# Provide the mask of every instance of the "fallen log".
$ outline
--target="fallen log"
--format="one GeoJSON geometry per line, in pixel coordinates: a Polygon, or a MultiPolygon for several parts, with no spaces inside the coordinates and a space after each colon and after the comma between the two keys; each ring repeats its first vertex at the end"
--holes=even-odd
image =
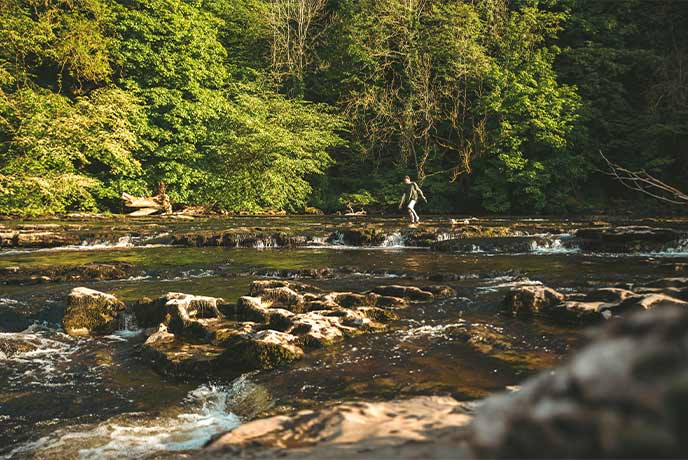
{"type": "Polygon", "coordinates": [[[153,197],[142,198],[133,196],[123,192],[121,197],[127,207],[136,208],[151,208],[162,209],[162,204],[157,196],[153,197]]]}
{"type": "Polygon", "coordinates": [[[160,212],[164,214],[172,214],[172,208],[170,200],[165,191],[165,186],[162,182],[159,187],[159,191],[158,195],[150,197],[136,197],[125,192],[122,193],[121,197],[126,207],[133,208],[140,208],[128,214],[130,216],[148,216],[160,212]]]}

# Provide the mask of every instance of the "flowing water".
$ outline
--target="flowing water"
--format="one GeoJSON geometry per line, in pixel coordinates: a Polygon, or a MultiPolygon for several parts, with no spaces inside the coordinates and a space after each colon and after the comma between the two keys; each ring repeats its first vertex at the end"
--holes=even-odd
{"type": "MultiPolygon", "coordinates": [[[[129,262],[143,269],[138,275],[114,280],[0,284],[0,459],[173,458],[190,455],[211,437],[259,415],[283,413],[351,399],[381,400],[420,395],[450,395],[461,400],[473,400],[517,385],[530,375],[555,365],[576,347],[582,333],[580,324],[557,325],[540,318],[517,319],[501,311],[500,302],[513,286],[543,283],[564,292],[576,292],[598,286],[632,284],[676,274],[688,261],[688,244],[684,241],[669,247],[631,253],[588,253],[566,243],[574,230],[587,222],[516,219],[480,220],[482,225],[519,227],[521,234],[536,236],[525,250],[499,249],[480,243],[458,252],[439,252],[407,242],[398,220],[378,221],[388,231],[379,244],[349,247],[337,229],[348,223],[324,218],[234,218],[161,223],[149,218],[132,225],[119,220],[56,222],[79,234],[79,242],[52,248],[0,248],[0,268],[14,267],[38,269],[75,267],[94,262],[129,262]],[[385,333],[362,335],[334,346],[306,354],[304,359],[278,369],[247,374],[235,380],[165,378],[155,373],[138,353],[145,338],[131,317],[123,318],[120,330],[108,337],[72,338],[60,329],[66,294],[75,286],[87,286],[132,301],[144,296],[155,297],[171,291],[221,297],[232,301],[246,293],[252,280],[263,277],[308,277],[308,269],[332,268],[330,275],[306,281],[326,289],[362,291],[384,284],[448,284],[457,290],[458,298],[411,305],[385,333]],[[302,247],[282,247],[262,241],[245,248],[172,246],[165,238],[173,232],[210,230],[235,227],[291,229],[309,237],[302,247]],[[509,344],[498,349],[467,344],[450,332],[468,321],[509,344]]],[[[451,238],[451,228],[434,229],[436,241],[451,238]]],[[[685,228],[686,222],[652,222],[656,225],[685,228]]],[[[2,222],[8,229],[22,223],[2,222]]]]}

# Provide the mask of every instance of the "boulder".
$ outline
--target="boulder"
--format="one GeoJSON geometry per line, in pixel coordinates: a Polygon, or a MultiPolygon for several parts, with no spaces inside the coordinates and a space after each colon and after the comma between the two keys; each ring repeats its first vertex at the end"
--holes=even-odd
{"type": "Polygon", "coordinates": [[[272,330],[264,330],[252,333],[235,335],[224,342],[225,349],[223,350],[221,359],[223,363],[235,372],[241,373],[259,369],[269,369],[294,361],[303,357],[304,353],[303,349],[297,345],[299,341],[297,337],[291,334],[272,330]]]}
{"type": "Polygon", "coordinates": [[[515,314],[525,314],[549,310],[565,301],[565,295],[558,292],[553,289],[540,285],[532,286],[521,286],[510,291],[505,298],[503,302],[503,307],[510,310],[515,314]]]}
{"type": "Polygon", "coordinates": [[[243,296],[237,300],[237,319],[241,321],[268,322],[269,320],[269,314],[267,306],[263,305],[261,297],[243,296]]]}
{"type": "Polygon", "coordinates": [[[130,309],[134,315],[138,325],[143,328],[147,328],[156,327],[165,320],[165,315],[167,311],[166,305],[167,301],[165,296],[156,299],[152,299],[145,297],[131,304],[130,309]]]}
{"type": "Polygon", "coordinates": [[[280,306],[295,313],[299,313],[305,311],[305,300],[303,295],[298,293],[289,287],[283,286],[282,287],[266,288],[260,291],[260,297],[263,302],[271,305],[280,306]]]}
{"type": "Polygon", "coordinates": [[[340,319],[336,317],[328,317],[316,312],[309,312],[309,313],[298,315],[293,319],[293,324],[288,332],[293,335],[298,336],[302,339],[301,343],[305,346],[310,347],[322,347],[331,345],[344,339],[344,335],[340,327],[340,319]]]}
{"type": "Polygon", "coordinates": [[[302,411],[292,416],[277,416],[247,423],[213,440],[199,456],[204,459],[244,458],[265,459],[312,459],[335,458],[365,459],[378,458],[412,459],[425,458],[466,458],[466,453],[460,443],[461,435],[471,418],[465,405],[447,397],[424,396],[406,400],[385,402],[360,402],[346,403],[313,411],[302,411]]]}
{"type": "Polygon", "coordinates": [[[353,229],[349,229],[333,233],[328,240],[331,242],[340,239],[346,244],[356,246],[379,246],[385,239],[386,233],[380,229],[373,227],[363,227],[365,228],[353,229]]]}
{"type": "Polygon", "coordinates": [[[208,327],[209,320],[223,318],[218,308],[218,304],[224,302],[222,298],[218,298],[203,296],[197,296],[188,294],[171,292],[164,296],[166,311],[164,322],[170,332],[178,336],[198,341],[205,342],[209,340],[211,332],[208,327]]]}
{"type": "Polygon", "coordinates": [[[604,330],[598,333],[595,340],[577,353],[569,363],[553,372],[547,371],[525,383],[518,392],[490,398],[478,410],[469,432],[475,458],[687,458],[688,444],[685,438],[685,428],[688,423],[688,338],[688,311],[684,307],[667,307],[637,314],[621,320],[609,322],[604,330]]]}
{"type": "Polygon", "coordinates": [[[269,329],[280,331],[285,331],[289,329],[293,324],[294,319],[297,315],[288,310],[279,308],[270,308],[268,311],[269,316],[267,321],[269,329]]]}
{"type": "Polygon", "coordinates": [[[66,309],[62,321],[62,325],[66,333],[73,336],[104,335],[114,332],[118,327],[118,315],[127,308],[124,303],[120,301],[113,295],[82,287],[77,287],[72,290],[68,296],[66,309]]]}

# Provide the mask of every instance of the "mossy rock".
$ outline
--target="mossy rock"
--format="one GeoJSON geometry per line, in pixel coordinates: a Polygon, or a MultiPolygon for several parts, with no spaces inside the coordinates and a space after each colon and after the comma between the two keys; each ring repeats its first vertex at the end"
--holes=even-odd
{"type": "Polygon", "coordinates": [[[251,334],[243,334],[230,337],[225,343],[226,348],[221,358],[224,365],[237,372],[246,372],[259,369],[272,369],[282,364],[292,362],[303,357],[304,353],[303,349],[296,345],[298,339],[290,334],[272,330],[266,330],[251,334]]]}
{"type": "Polygon", "coordinates": [[[62,325],[67,334],[74,336],[105,335],[114,332],[118,326],[118,314],[126,309],[126,305],[113,295],[82,287],[77,287],[72,290],[68,297],[66,310],[62,321],[62,325]]]}

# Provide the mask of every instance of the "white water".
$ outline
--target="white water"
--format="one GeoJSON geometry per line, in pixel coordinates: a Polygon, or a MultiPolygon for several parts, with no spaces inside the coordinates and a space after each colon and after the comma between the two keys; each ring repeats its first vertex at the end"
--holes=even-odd
{"type": "Polygon", "coordinates": [[[141,413],[131,413],[117,416],[93,426],[76,426],[59,430],[49,435],[14,449],[4,459],[15,459],[30,458],[34,452],[40,452],[46,458],[62,458],[63,453],[77,452],[81,460],[140,459],[164,451],[181,451],[200,448],[214,435],[234,428],[240,424],[240,418],[227,410],[227,402],[233,393],[233,388],[211,385],[202,385],[189,393],[186,398],[178,407],[172,408],[168,412],[152,418],[141,413]]]}
{"type": "Polygon", "coordinates": [[[15,333],[0,333],[0,341],[4,342],[12,347],[20,347],[18,352],[0,353],[0,365],[12,370],[7,377],[7,382],[10,387],[24,388],[29,387],[55,387],[69,384],[69,380],[65,380],[58,369],[66,365],[71,361],[71,357],[80,347],[79,342],[60,332],[38,325],[33,325],[23,331],[15,333]]]}
{"type": "MultiPolygon", "coordinates": [[[[98,240],[94,241],[84,241],[79,245],[69,245],[45,248],[20,248],[4,250],[0,251],[0,255],[4,255],[17,254],[31,252],[44,252],[67,251],[93,251],[107,249],[127,248],[134,247],[134,238],[130,236],[124,236],[115,241],[102,241],[98,240]]],[[[156,247],[159,245],[151,245],[151,247],[156,247]]]]}
{"type": "Polygon", "coordinates": [[[403,236],[400,232],[396,232],[385,236],[385,237],[380,247],[391,248],[398,248],[405,247],[405,240],[403,236]]]}
{"type": "Polygon", "coordinates": [[[550,254],[572,254],[579,253],[580,249],[576,247],[568,247],[564,245],[563,241],[572,237],[570,234],[562,234],[555,237],[548,236],[543,238],[536,239],[531,242],[531,251],[536,254],[541,254],[545,255],[550,254]]]}

